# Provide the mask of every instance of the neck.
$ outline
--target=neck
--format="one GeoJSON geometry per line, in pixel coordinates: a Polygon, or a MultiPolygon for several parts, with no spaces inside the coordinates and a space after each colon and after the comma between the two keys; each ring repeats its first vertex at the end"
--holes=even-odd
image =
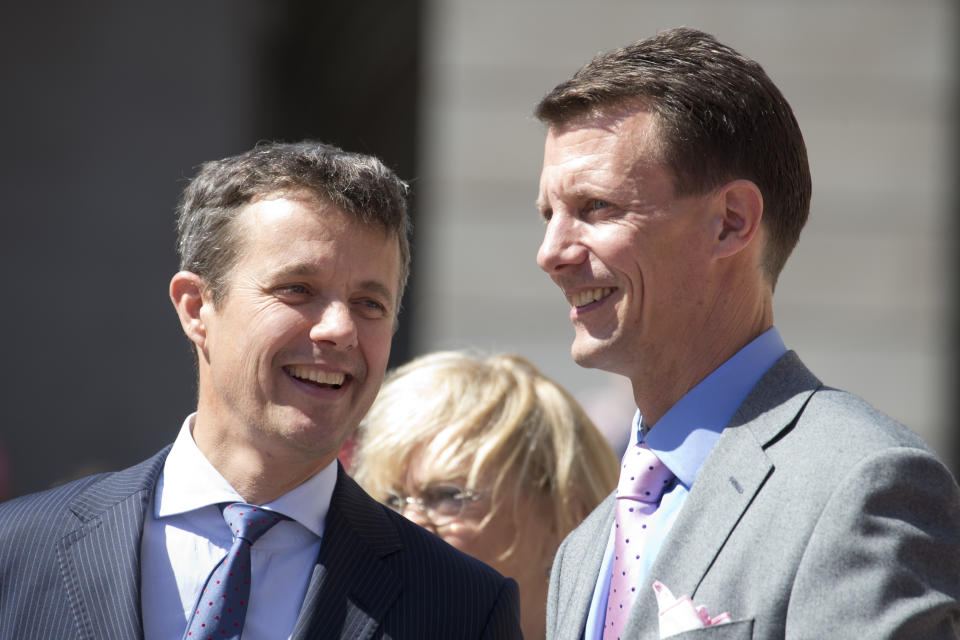
{"type": "Polygon", "coordinates": [[[732,296],[728,293],[736,288],[723,290],[727,295],[715,295],[714,303],[698,322],[692,324],[671,345],[658,345],[658,352],[643,360],[630,377],[636,402],[645,423],[651,427],[688,392],[746,345],[773,326],[772,299],[770,295],[744,296],[732,296]]]}
{"type": "Polygon", "coordinates": [[[255,505],[262,505],[273,501],[300,485],[336,459],[335,453],[321,460],[300,458],[285,454],[270,443],[253,442],[236,433],[224,433],[203,420],[203,416],[198,410],[192,433],[193,439],[201,452],[247,503],[255,505]]]}

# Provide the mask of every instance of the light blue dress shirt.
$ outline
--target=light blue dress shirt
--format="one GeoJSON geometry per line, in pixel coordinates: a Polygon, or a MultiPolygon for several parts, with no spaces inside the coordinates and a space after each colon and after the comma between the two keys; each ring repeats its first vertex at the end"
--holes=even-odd
{"type": "MultiPolygon", "coordinates": [[[[145,640],[181,640],[191,611],[201,588],[213,567],[224,557],[232,544],[232,536],[221,515],[217,503],[242,501],[241,497],[204,456],[192,439],[192,415],[186,419],[166,460],[153,500],[151,517],[146,518],[141,546],[141,599],[145,640]]],[[[295,625],[319,551],[324,524],[338,472],[335,461],[305,482],[264,507],[284,514],[293,520],[277,523],[251,549],[251,595],[243,631],[243,640],[276,640],[289,637],[295,625]]]]}
{"type": "MultiPolygon", "coordinates": [[[[639,410],[634,418],[629,449],[639,442],[645,442],[677,478],[677,482],[665,493],[657,510],[648,520],[649,542],[643,552],[637,580],[640,584],[646,579],[660,549],[680,511],[704,462],[719,438],[721,433],[750,391],[775,362],[787,352],[778,330],[772,327],[744,347],[680,399],[656,424],[644,438],[640,431],[642,417],[639,410]]],[[[585,627],[585,640],[602,640],[614,550],[614,533],[612,525],[585,627]]]]}

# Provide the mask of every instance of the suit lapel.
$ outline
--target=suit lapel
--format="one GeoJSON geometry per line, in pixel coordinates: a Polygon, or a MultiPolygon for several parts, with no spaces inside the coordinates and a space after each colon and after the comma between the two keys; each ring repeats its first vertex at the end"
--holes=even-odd
{"type": "Polygon", "coordinates": [[[556,640],[576,640],[582,636],[596,584],[596,578],[599,574],[615,513],[615,493],[611,493],[591,514],[568,538],[562,559],[556,630],[556,640]]]}
{"type": "Polygon", "coordinates": [[[698,474],[693,487],[638,596],[630,615],[625,632],[626,637],[643,638],[642,630],[651,638],[657,638],[657,627],[648,621],[657,620],[657,606],[652,584],[655,579],[663,582],[676,596],[689,595],[694,598],[698,588],[728,538],[767,479],[775,470],[765,452],[766,447],[791,429],[806,403],[821,383],[801,364],[794,352],[788,352],[764,376],[737,411],[698,474]]]}
{"type": "Polygon", "coordinates": [[[296,640],[343,638],[362,640],[373,636],[385,615],[400,593],[402,580],[383,558],[402,549],[402,544],[395,527],[380,505],[373,501],[339,466],[338,477],[325,524],[321,549],[308,588],[300,615],[292,637],[296,640]]]}
{"type": "Polygon", "coordinates": [[[132,468],[106,476],[101,481],[93,483],[71,503],[69,508],[77,520],[77,526],[58,542],[57,551],[71,609],[76,619],[80,638],[142,638],[140,591],[140,544],[144,522],[156,483],[169,447],[152,458],[132,468]]]}

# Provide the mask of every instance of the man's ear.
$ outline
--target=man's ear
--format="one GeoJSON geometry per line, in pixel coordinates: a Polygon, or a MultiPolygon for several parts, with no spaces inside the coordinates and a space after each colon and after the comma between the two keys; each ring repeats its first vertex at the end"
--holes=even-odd
{"type": "Polygon", "coordinates": [[[170,297],[180,320],[182,328],[187,337],[202,351],[205,345],[206,337],[206,326],[201,312],[205,305],[211,305],[205,282],[201,277],[191,271],[181,271],[173,275],[170,284],[169,291],[170,297]]]}
{"type": "Polygon", "coordinates": [[[759,189],[752,181],[740,179],[726,184],[718,190],[717,195],[720,212],[716,220],[714,256],[720,258],[729,257],[739,252],[750,244],[759,230],[763,211],[763,198],[759,189]]]}

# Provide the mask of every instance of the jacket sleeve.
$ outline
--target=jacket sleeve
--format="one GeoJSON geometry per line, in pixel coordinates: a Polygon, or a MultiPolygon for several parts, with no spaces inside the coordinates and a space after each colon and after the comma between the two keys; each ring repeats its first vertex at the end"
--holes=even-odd
{"type": "Polygon", "coordinates": [[[960,492],[949,470],[929,452],[912,448],[891,448],[869,455],[854,466],[839,484],[821,514],[798,567],[787,613],[786,638],[906,638],[953,639],[960,637],[960,492]]]}

